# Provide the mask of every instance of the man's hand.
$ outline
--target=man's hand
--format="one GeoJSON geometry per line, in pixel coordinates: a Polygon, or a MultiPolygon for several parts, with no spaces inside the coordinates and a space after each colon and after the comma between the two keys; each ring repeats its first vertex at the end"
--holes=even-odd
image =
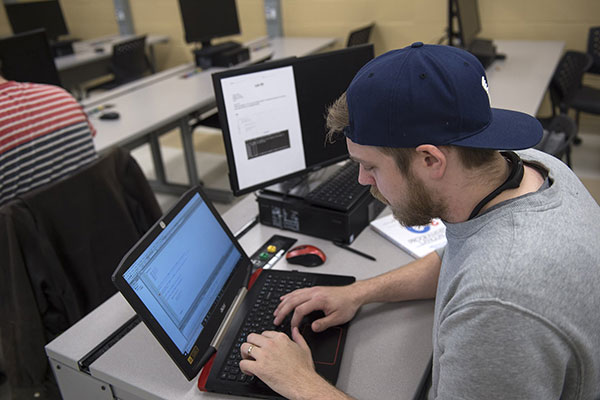
{"type": "Polygon", "coordinates": [[[312,323],[311,327],[314,332],[321,332],[330,327],[340,325],[352,319],[356,313],[361,304],[356,295],[356,291],[352,289],[352,285],[340,287],[325,287],[321,286],[296,290],[281,297],[281,301],[274,313],[274,324],[279,325],[289,313],[293,311],[293,315],[291,321],[291,327],[298,327],[303,317],[314,311],[319,310],[324,311],[325,317],[316,320],[312,323]]]}
{"type": "Polygon", "coordinates": [[[297,328],[292,328],[292,334],[293,342],[285,333],[270,331],[266,331],[259,335],[255,333],[248,335],[247,340],[240,348],[241,354],[243,359],[239,365],[243,373],[256,376],[275,391],[289,399],[315,398],[319,397],[317,390],[338,392],[323,380],[315,371],[314,365],[309,347],[297,328]]]}

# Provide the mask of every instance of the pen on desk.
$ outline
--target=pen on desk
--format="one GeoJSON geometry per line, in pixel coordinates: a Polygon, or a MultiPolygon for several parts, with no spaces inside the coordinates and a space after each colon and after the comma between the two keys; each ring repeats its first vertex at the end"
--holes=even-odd
{"type": "Polygon", "coordinates": [[[352,248],[340,242],[334,241],[333,240],[334,245],[344,249],[361,256],[373,261],[376,261],[376,258],[372,256],[352,248]]]}
{"type": "Polygon", "coordinates": [[[252,220],[247,223],[239,230],[234,235],[235,239],[239,239],[245,234],[253,227],[259,222],[259,217],[257,214],[252,220]]]}

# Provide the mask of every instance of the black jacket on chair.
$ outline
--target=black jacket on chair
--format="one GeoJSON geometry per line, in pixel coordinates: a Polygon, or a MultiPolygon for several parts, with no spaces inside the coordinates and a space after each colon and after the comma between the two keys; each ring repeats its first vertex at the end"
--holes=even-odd
{"type": "Polygon", "coordinates": [[[67,178],[26,194],[0,208],[0,331],[6,372],[12,388],[41,386],[47,376],[48,366],[44,345],[117,292],[111,281],[111,275],[121,259],[130,248],[161,215],[161,210],[145,177],[134,159],[124,150],[116,149],[67,178]]]}

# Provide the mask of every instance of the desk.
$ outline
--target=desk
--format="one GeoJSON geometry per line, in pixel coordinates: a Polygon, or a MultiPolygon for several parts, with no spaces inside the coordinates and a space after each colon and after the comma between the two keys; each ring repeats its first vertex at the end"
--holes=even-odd
{"type": "Polygon", "coordinates": [[[496,60],[486,71],[490,93],[492,107],[516,110],[535,116],[543,99],[555,69],[562,54],[565,42],[559,41],[528,41],[506,40],[494,40],[498,52],[506,55],[506,60],[496,60]]]}
{"type": "MultiPolygon", "coordinates": [[[[80,398],[85,391],[87,398],[102,398],[145,399],[229,399],[234,397],[197,391],[195,380],[188,382],[172,363],[144,325],[140,324],[92,364],[88,375],[78,371],[77,362],[108,335],[135,314],[118,293],[45,347],[51,364],[58,378],[65,400],[80,398]]],[[[342,390],[357,398],[372,399],[410,399],[415,392],[432,350],[431,340],[433,301],[414,301],[394,304],[372,304],[361,308],[350,327],[337,385],[342,390]]],[[[499,49],[507,54],[507,59],[493,64],[489,73],[493,106],[516,109],[532,114],[536,112],[563,46],[560,42],[548,43],[548,59],[554,60],[554,65],[544,65],[543,69],[531,71],[540,55],[531,50],[546,48],[542,44],[532,42],[498,41],[499,49]],[[503,73],[518,73],[527,74],[504,82],[503,73]],[[532,88],[521,89],[528,82],[532,88]],[[524,96],[523,90],[531,92],[524,96]]],[[[257,225],[239,241],[247,253],[251,254],[275,233],[298,238],[297,244],[311,243],[324,250],[329,259],[321,268],[306,270],[337,274],[350,274],[361,280],[379,274],[412,261],[409,256],[371,230],[366,228],[352,244],[352,248],[376,255],[377,261],[373,262],[339,248],[324,240],[290,232],[283,232],[271,227],[257,225]]],[[[257,206],[252,196],[247,196],[223,215],[225,221],[234,233],[257,213],[257,206]]],[[[289,264],[282,259],[275,265],[275,269],[290,269],[289,264]]]]}
{"type": "MultiPolygon", "coordinates": [[[[191,119],[214,108],[216,104],[211,75],[225,68],[213,68],[197,73],[194,63],[189,63],[134,82],[99,96],[90,98],[82,103],[87,112],[91,115],[91,120],[97,131],[94,141],[97,150],[101,152],[113,146],[123,146],[131,149],[145,143],[150,143],[157,180],[151,183],[154,190],[176,194],[181,194],[191,186],[195,186],[201,183],[198,176],[192,141],[192,134],[189,123],[191,119]],[[187,172],[190,185],[179,185],[167,182],[158,140],[159,135],[178,127],[180,129],[187,172]],[[95,117],[93,111],[96,107],[111,103],[121,116],[118,120],[104,121],[95,117]]],[[[334,44],[336,40],[332,38],[276,38],[269,41],[270,46],[266,47],[252,41],[251,60],[241,66],[262,61],[268,58],[285,58],[293,55],[302,56],[320,51],[334,44]]],[[[206,188],[207,195],[215,201],[230,202],[233,194],[229,191],[206,188]]]]}
{"type": "MultiPolygon", "coordinates": [[[[200,392],[196,387],[197,379],[188,382],[158,344],[144,324],[137,326],[91,365],[89,376],[78,370],[77,361],[133,315],[133,311],[118,293],[45,347],[61,388],[64,400],[112,398],[131,399],[234,399],[239,397],[200,392]]],[[[346,392],[361,399],[411,399],[429,360],[432,349],[431,338],[433,315],[433,301],[416,301],[393,304],[373,304],[363,307],[352,322],[348,334],[337,386],[346,392]]],[[[337,247],[326,241],[257,224],[239,241],[247,253],[251,254],[275,233],[298,238],[297,244],[311,243],[323,249],[328,258],[324,265],[316,269],[295,266],[296,269],[316,272],[354,275],[359,280],[380,274],[412,260],[409,256],[370,229],[365,229],[353,243],[352,247],[376,255],[378,261],[374,262],[337,247]]],[[[258,211],[253,196],[248,196],[224,214],[224,219],[234,233],[258,211]]],[[[276,269],[292,269],[283,259],[274,265],[276,269]]]]}
{"type": "MultiPolygon", "coordinates": [[[[63,87],[70,89],[75,88],[83,82],[103,76],[110,73],[109,66],[112,53],[112,46],[117,43],[126,40],[136,35],[112,35],[83,41],[73,42],[74,53],[72,54],[55,58],[55,62],[63,87]],[[102,51],[95,51],[98,49],[102,49],[102,51]]],[[[169,38],[163,35],[148,35],[146,42],[149,50],[151,63],[154,70],[156,65],[154,54],[154,45],[168,42],[169,38]]]]}

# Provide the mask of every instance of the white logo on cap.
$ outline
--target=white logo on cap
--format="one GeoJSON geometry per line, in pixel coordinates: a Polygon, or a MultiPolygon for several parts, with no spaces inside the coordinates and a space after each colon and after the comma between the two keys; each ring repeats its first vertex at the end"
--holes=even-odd
{"type": "Polygon", "coordinates": [[[482,75],[481,82],[482,86],[486,93],[488,97],[489,102],[491,103],[490,95],[489,92],[489,88],[484,75],[483,77],[482,75]]]}

